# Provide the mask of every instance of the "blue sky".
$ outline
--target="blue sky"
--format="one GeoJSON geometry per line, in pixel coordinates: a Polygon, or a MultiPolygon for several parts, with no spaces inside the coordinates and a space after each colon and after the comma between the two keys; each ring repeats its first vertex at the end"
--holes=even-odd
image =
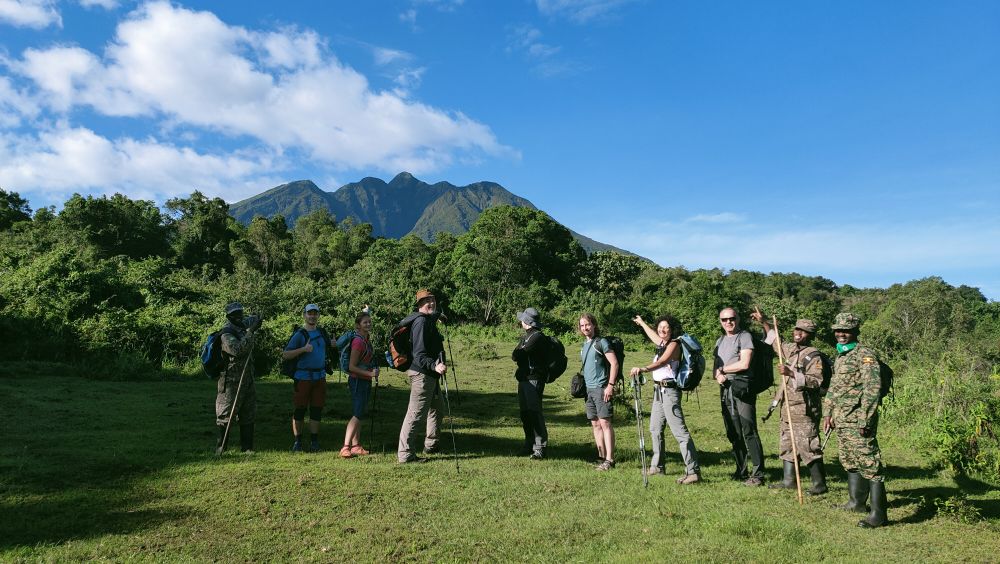
{"type": "Polygon", "coordinates": [[[160,201],[198,189],[233,202],[287,181],[309,178],[327,191],[369,175],[388,180],[403,169],[428,182],[496,181],[581,233],[641,254],[665,266],[739,268],[821,275],[840,283],[870,288],[938,274],[951,284],[977,286],[992,300],[1000,294],[1000,2],[683,2],[644,0],[450,0],[138,3],[121,0],[0,0],[0,187],[28,198],[33,208],[63,203],[71,193],[126,195],[160,201]]]}

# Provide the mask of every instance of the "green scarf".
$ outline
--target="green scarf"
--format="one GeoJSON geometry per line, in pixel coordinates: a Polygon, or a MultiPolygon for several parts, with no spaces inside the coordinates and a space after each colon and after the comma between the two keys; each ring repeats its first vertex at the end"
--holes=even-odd
{"type": "Polygon", "coordinates": [[[847,353],[854,349],[858,344],[856,341],[855,342],[844,344],[837,343],[836,348],[837,352],[842,355],[847,353]]]}

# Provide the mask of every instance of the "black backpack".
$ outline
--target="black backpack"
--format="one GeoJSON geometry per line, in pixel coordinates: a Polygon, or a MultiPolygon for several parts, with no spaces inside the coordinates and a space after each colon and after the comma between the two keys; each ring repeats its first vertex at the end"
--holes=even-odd
{"type": "MultiPolygon", "coordinates": [[[[333,372],[330,360],[333,347],[328,332],[322,327],[318,327],[324,343],[325,358],[324,361],[324,370],[327,375],[333,372]]],[[[298,363],[302,355],[289,359],[282,359],[279,372],[289,378],[294,378],[294,375],[298,368],[298,363]]],[[[307,344],[311,339],[305,328],[296,325],[293,329],[293,332],[288,341],[290,341],[299,332],[303,333],[307,344]]]]}
{"type": "Polygon", "coordinates": [[[567,367],[568,361],[564,346],[559,339],[553,336],[547,336],[549,341],[547,357],[547,376],[546,383],[552,383],[564,373],[567,367]]]}
{"type": "Polygon", "coordinates": [[[754,394],[759,394],[767,390],[775,384],[774,371],[774,359],[776,355],[772,346],[753,336],[753,352],[750,366],[751,376],[749,389],[749,393],[754,394]]]}
{"type": "Polygon", "coordinates": [[[386,356],[387,364],[391,367],[404,372],[409,369],[413,361],[412,354],[412,335],[411,330],[413,321],[423,314],[419,312],[414,312],[406,317],[391,331],[387,345],[386,356]]]}
{"type": "MultiPolygon", "coordinates": [[[[615,353],[618,361],[618,370],[616,376],[616,382],[623,382],[623,371],[625,354],[623,341],[618,336],[605,336],[603,337],[609,344],[610,351],[615,353]]],[[[603,355],[609,351],[598,351],[601,352],[605,363],[607,363],[607,359],[603,355]]]]}
{"type": "Polygon", "coordinates": [[[878,360],[880,373],[880,389],[879,402],[893,391],[894,373],[893,369],[881,360],[878,360]]]}

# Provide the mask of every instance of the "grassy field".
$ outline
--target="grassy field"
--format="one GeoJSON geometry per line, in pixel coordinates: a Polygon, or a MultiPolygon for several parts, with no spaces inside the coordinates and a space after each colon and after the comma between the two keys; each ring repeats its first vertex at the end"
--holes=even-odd
{"type": "MultiPolygon", "coordinates": [[[[545,391],[551,447],[544,462],[513,456],[522,441],[508,343],[496,343],[497,358],[471,361],[462,342],[455,342],[460,390],[453,397],[459,468],[451,456],[451,436],[443,442],[449,450],[423,465],[395,465],[395,444],[409,391],[400,372],[386,373],[379,391],[375,438],[365,423],[362,440],[374,455],[345,461],[337,456],[348,408],[347,385],[332,378],[322,438],[326,450],[318,454],[292,454],[289,428],[291,389],[289,381],[275,378],[258,381],[257,453],[214,456],[213,383],[201,378],[143,382],[94,382],[65,374],[3,372],[0,383],[0,560],[391,561],[846,561],[948,561],[993,562],[1000,560],[1000,493],[995,486],[929,469],[919,454],[903,447],[905,430],[886,420],[879,431],[888,473],[890,527],[867,532],[855,526],[858,517],[829,507],[847,498],[833,440],[827,461],[831,492],[800,507],[791,492],[745,487],[727,479],[733,467],[719,413],[716,387],[709,379],[685,404],[689,425],[700,451],[704,483],[680,487],[672,479],[682,471],[675,442],[667,435],[668,473],[642,487],[635,420],[621,408],[616,414],[618,469],[597,473],[586,460],[595,452],[581,402],[565,395],[569,374],[545,391]]],[[[770,481],[779,478],[775,418],[762,427],[770,481]]],[[[629,367],[651,353],[629,352],[629,367]]]]}

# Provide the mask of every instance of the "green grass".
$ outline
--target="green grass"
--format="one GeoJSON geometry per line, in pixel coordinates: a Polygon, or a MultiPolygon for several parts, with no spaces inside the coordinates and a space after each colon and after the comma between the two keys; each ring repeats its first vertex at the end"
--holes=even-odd
{"type": "MultiPolygon", "coordinates": [[[[716,388],[709,380],[684,406],[700,454],[705,483],[682,488],[672,481],[682,470],[674,441],[667,435],[668,473],[641,487],[635,420],[620,409],[616,415],[618,469],[598,474],[585,460],[595,451],[581,401],[565,396],[568,374],[545,391],[550,440],[549,458],[540,462],[514,456],[522,437],[508,352],[513,344],[496,343],[501,358],[466,360],[464,343],[455,342],[460,389],[453,401],[460,470],[456,471],[449,434],[444,437],[448,452],[423,465],[395,465],[395,446],[408,392],[401,373],[386,373],[378,393],[379,409],[375,439],[365,423],[362,439],[374,456],[348,460],[337,457],[348,407],[346,384],[332,378],[322,438],[326,453],[290,454],[291,387],[287,380],[267,379],[258,382],[257,454],[214,456],[213,382],[197,378],[134,382],[93,381],[67,375],[0,371],[0,560],[104,560],[529,561],[920,561],[996,561],[1000,556],[1000,494],[993,485],[932,470],[919,454],[903,447],[906,431],[886,419],[880,427],[892,526],[868,532],[854,526],[859,517],[830,508],[847,497],[832,440],[827,461],[831,492],[800,507],[791,492],[747,488],[726,479],[733,469],[719,413],[716,388]]],[[[770,480],[778,477],[776,418],[762,426],[770,480]]],[[[631,352],[625,364],[633,365],[650,352],[631,352]]]]}

